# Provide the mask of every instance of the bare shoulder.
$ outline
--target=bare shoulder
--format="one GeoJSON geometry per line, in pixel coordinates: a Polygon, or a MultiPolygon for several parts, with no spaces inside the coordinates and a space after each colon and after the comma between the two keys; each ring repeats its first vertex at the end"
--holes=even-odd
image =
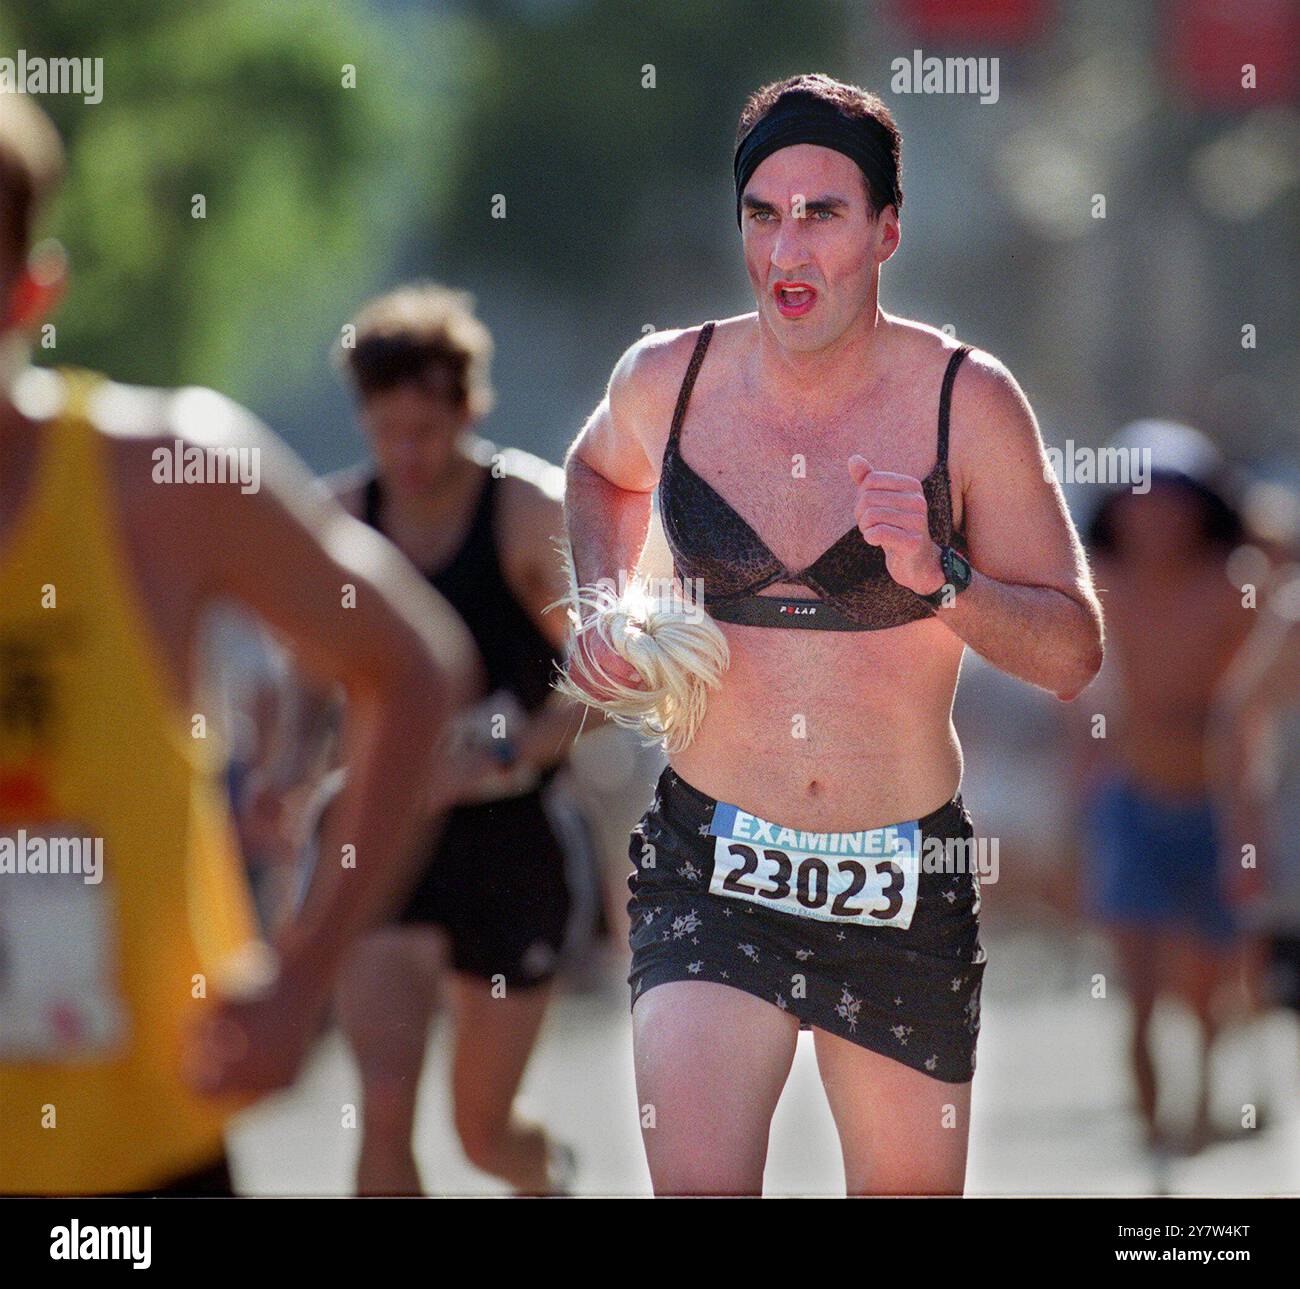
{"type": "Polygon", "coordinates": [[[162,521],[179,507],[185,520],[176,529],[191,536],[197,546],[219,525],[238,524],[259,513],[282,507],[317,525],[338,514],[325,487],[281,440],[249,410],[223,394],[205,387],[161,389],[104,381],[94,392],[86,413],[108,445],[117,480],[128,502],[149,498],[142,510],[162,521]]]}
{"type": "Polygon", "coordinates": [[[92,420],[103,435],[126,444],[145,441],[154,444],[179,440],[201,447],[221,447],[260,443],[269,432],[252,413],[229,397],[209,388],[195,386],[167,389],[130,385],[106,380],[96,390],[88,410],[92,420]]]}
{"type": "Polygon", "coordinates": [[[512,520],[527,525],[529,530],[547,529],[559,533],[563,527],[564,472],[561,468],[529,452],[516,448],[493,448],[488,466],[500,481],[500,493],[504,509],[512,520]]]}
{"type": "Polygon", "coordinates": [[[950,424],[950,452],[956,477],[966,483],[981,473],[987,480],[1013,477],[1011,471],[1032,470],[1039,475],[1044,471],[1045,451],[1037,421],[1024,391],[1002,360],[984,350],[973,347],[960,367],[953,388],[950,424]]]}
{"type": "Polygon", "coordinates": [[[901,351],[908,355],[908,364],[919,371],[934,372],[940,379],[958,348],[965,348],[967,352],[957,371],[954,384],[954,418],[959,397],[968,412],[998,410],[1008,411],[1014,406],[1027,405],[1023,391],[1006,365],[994,355],[938,328],[911,319],[891,318],[891,324],[896,330],[901,351]]]}
{"type": "Polygon", "coordinates": [[[677,400],[703,326],[649,332],[626,349],[615,366],[605,394],[570,453],[569,463],[576,459],[624,489],[649,494],[657,484],[677,400]]]}
{"type": "Polygon", "coordinates": [[[136,386],[100,379],[82,387],[76,373],[52,372],[42,379],[36,410],[48,419],[67,414],[75,399],[85,398],[82,410],[103,447],[102,458],[121,524],[140,573],[155,596],[196,603],[222,586],[230,568],[244,564],[260,569],[281,550],[278,543],[286,531],[305,528],[322,535],[340,512],[305,466],[246,408],[214,390],[196,387],[169,389],[136,386]]]}
{"type": "Polygon", "coordinates": [[[958,367],[953,381],[950,416],[951,454],[957,460],[985,459],[990,452],[1001,451],[1018,455],[1027,450],[1038,453],[1038,428],[1026,395],[1006,364],[992,353],[923,324],[912,324],[909,342],[926,355],[926,368],[932,367],[940,380],[957,349],[965,347],[968,351],[958,367]]]}
{"type": "MultiPolygon", "coordinates": [[[[110,460],[118,467],[149,463],[155,448],[170,447],[176,435],[168,431],[167,406],[175,391],[124,385],[96,377],[95,383],[84,391],[87,401],[83,409],[98,434],[106,441],[110,460]]],[[[75,374],[55,369],[32,368],[25,372],[15,387],[14,403],[24,415],[35,422],[51,422],[67,414],[77,395],[75,374]]]]}
{"type": "MultiPolygon", "coordinates": [[[[104,379],[90,391],[85,413],[106,446],[106,458],[130,528],[148,536],[166,535],[166,548],[189,559],[191,552],[202,551],[212,517],[235,504],[235,498],[247,501],[261,472],[261,449],[268,433],[244,407],[211,389],[168,389],[129,385],[104,379]],[[220,475],[227,487],[205,486],[220,475]]],[[[73,395],[72,387],[60,373],[61,388],[50,393],[62,405],[73,395]]]]}
{"type": "Polygon", "coordinates": [[[650,332],[624,351],[612,374],[609,387],[609,402],[616,419],[629,414],[640,424],[662,428],[665,440],[678,394],[703,327],[702,323],[691,327],[650,332]]]}
{"type": "Polygon", "coordinates": [[[86,411],[98,432],[109,442],[114,460],[128,468],[149,466],[148,475],[153,482],[185,482],[184,478],[173,480],[166,472],[189,465],[194,483],[207,481],[196,474],[205,453],[228,449],[263,450],[272,436],[252,413],[228,397],[210,389],[198,387],[167,389],[136,386],[106,381],[95,389],[86,411]]]}
{"type": "MultiPolygon", "coordinates": [[[[736,346],[750,345],[755,342],[758,314],[752,312],[716,320],[714,324],[714,334],[711,345],[727,349],[736,346]]],[[[691,338],[696,338],[706,324],[690,329],[691,338]]]]}
{"type": "Polygon", "coordinates": [[[1030,412],[1028,401],[1017,380],[1002,360],[983,349],[972,347],[961,366],[954,389],[955,401],[957,384],[961,385],[968,414],[1002,416],[1010,414],[1021,417],[1030,412]]]}
{"type": "Polygon", "coordinates": [[[485,442],[474,449],[476,458],[489,467],[497,478],[502,480],[503,495],[510,497],[515,504],[543,509],[562,506],[564,487],[564,476],[562,468],[530,452],[514,447],[501,447],[485,442]]]}
{"type": "Polygon", "coordinates": [[[564,474],[561,468],[529,452],[515,448],[496,448],[489,444],[489,467],[500,481],[500,532],[507,552],[525,553],[548,549],[550,540],[558,537],[564,532],[564,474]]]}

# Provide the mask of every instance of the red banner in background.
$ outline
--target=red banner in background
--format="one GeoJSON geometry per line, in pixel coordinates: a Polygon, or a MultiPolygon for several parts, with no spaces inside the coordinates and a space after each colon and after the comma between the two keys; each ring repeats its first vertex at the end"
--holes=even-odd
{"type": "Polygon", "coordinates": [[[1176,90],[1202,109],[1248,111],[1261,106],[1295,101],[1300,83],[1300,4],[1295,0],[1170,0],[1166,9],[1166,33],[1171,77],[1176,90]],[[1255,88],[1242,86],[1250,65],[1254,70],[1255,88]]]}
{"type": "Polygon", "coordinates": [[[1054,5],[1053,0],[895,0],[899,18],[918,38],[937,41],[967,40],[1004,45],[1025,44],[1045,35],[1054,5]]]}

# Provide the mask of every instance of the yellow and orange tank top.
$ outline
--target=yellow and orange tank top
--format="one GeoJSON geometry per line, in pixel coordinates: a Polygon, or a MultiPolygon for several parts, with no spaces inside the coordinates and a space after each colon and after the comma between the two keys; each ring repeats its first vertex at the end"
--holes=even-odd
{"type": "Polygon", "coordinates": [[[254,917],[213,755],[176,706],[183,699],[146,620],[115,516],[105,442],[85,413],[98,378],[67,372],[69,398],[63,415],[43,428],[36,474],[0,547],[0,1192],[66,1194],[149,1189],[217,1161],[233,1102],[215,1103],[190,1092],[181,1075],[182,1041],[227,973],[256,942],[254,917]]]}

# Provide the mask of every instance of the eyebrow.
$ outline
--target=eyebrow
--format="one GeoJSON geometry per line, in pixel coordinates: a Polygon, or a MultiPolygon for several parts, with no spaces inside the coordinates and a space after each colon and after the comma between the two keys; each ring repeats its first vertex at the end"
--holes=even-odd
{"type": "MultiPolygon", "coordinates": [[[[822,211],[837,211],[847,209],[849,205],[847,199],[834,194],[826,194],[811,200],[806,200],[804,204],[805,213],[816,213],[822,211]]],[[[748,211],[776,212],[778,208],[772,203],[746,194],[742,199],[742,207],[748,211]]]]}
{"type": "Polygon", "coordinates": [[[832,194],[827,194],[810,201],[805,201],[805,211],[814,212],[825,210],[834,211],[845,209],[849,207],[848,199],[832,194]]]}

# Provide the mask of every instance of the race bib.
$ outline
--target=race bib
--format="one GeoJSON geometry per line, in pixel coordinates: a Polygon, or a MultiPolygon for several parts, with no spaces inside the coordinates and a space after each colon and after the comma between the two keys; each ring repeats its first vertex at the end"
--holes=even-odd
{"type": "MultiPolygon", "coordinates": [[[[119,992],[119,964],[109,882],[87,882],[79,871],[48,871],[48,865],[33,865],[32,871],[0,871],[0,1060],[68,1064],[111,1056],[126,1034],[126,1011],[119,992]]],[[[42,849],[49,854],[58,838],[81,843],[76,824],[20,833],[25,863],[42,849]]],[[[14,833],[5,831],[12,847],[14,833]]]]}
{"type": "Polygon", "coordinates": [[[771,823],[726,802],[716,803],[708,831],[715,838],[713,875],[709,886],[712,894],[743,900],[797,916],[829,922],[908,929],[916,906],[921,848],[920,825],[914,821],[852,833],[812,833],[771,823]]]}

